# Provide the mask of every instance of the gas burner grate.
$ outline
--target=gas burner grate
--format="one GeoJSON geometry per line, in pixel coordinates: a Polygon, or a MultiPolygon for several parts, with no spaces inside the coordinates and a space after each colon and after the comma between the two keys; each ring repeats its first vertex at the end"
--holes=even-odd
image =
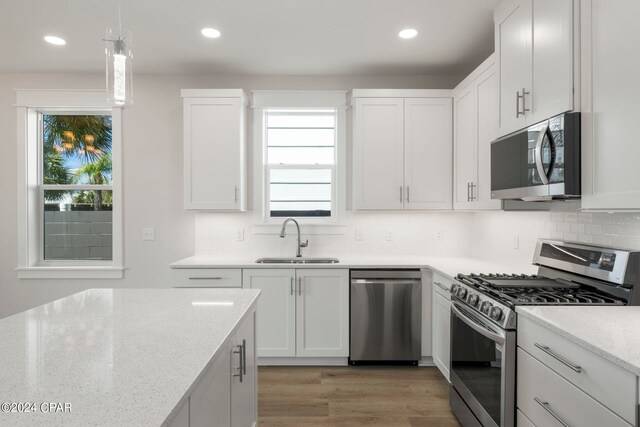
{"type": "Polygon", "coordinates": [[[470,274],[468,275],[458,275],[457,280],[487,295],[491,296],[504,303],[512,306],[519,305],[572,305],[576,304],[593,305],[624,305],[624,302],[599,291],[583,287],[577,284],[565,284],[538,275],[494,274],[470,274]],[[498,279],[502,282],[499,286],[491,283],[490,281],[498,279]],[[516,286],[508,286],[511,279],[516,286]],[[549,282],[558,285],[546,286],[549,282]]]}

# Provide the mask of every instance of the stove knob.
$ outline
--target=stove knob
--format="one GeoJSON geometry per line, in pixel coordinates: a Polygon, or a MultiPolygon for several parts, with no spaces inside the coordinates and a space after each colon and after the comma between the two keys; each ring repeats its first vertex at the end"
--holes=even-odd
{"type": "Polygon", "coordinates": [[[450,293],[455,295],[456,293],[456,291],[458,287],[458,285],[454,283],[454,285],[453,283],[450,289],[450,293]]]}
{"type": "Polygon", "coordinates": [[[467,294],[467,290],[465,288],[459,287],[457,290],[456,294],[458,298],[464,300],[467,294]]]}
{"type": "Polygon", "coordinates": [[[477,306],[479,301],[479,298],[477,294],[469,294],[467,298],[467,302],[473,307],[477,306]]]}
{"type": "Polygon", "coordinates": [[[483,313],[487,315],[489,315],[492,307],[492,303],[488,301],[484,301],[481,306],[480,311],[483,313]]]}
{"type": "Polygon", "coordinates": [[[498,321],[502,318],[503,314],[503,312],[501,308],[497,307],[493,307],[490,312],[490,318],[494,320],[498,321]]]}

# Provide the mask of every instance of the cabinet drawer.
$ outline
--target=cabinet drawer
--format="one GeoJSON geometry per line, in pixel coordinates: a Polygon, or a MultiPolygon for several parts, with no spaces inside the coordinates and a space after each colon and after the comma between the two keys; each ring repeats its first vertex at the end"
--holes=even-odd
{"type": "Polygon", "coordinates": [[[612,427],[626,427],[630,425],[618,416],[534,358],[520,347],[518,351],[517,384],[517,407],[535,426],[556,426],[560,427],[564,425],[587,427],[599,427],[603,426],[612,427]]]}
{"type": "Polygon", "coordinates": [[[449,277],[432,270],[433,272],[433,280],[434,288],[436,287],[440,288],[438,290],[448,294],[452,285],[455,281],[449,277]]]}
{"type": "Polygon", "coordinates": [[[242,269],[192,269],[171,269],[172,280],[171,283],[173,287],[203,287],[226,288],[240,288],[242,284],[242,269]]]}
{"type": "Polygon", "coordinates": [[[596,354],[526,318],[520,316],[518,320],[518,345],[547,366],[570,382],[634,425],[636,417],[636,404],[637,396],[635,375],[621,368],[596,354]]]}

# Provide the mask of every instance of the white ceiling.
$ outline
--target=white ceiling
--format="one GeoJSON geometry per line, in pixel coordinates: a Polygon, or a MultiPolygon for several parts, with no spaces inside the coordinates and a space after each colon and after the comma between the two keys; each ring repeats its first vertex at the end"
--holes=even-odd
{"type": "MultiPolygon", "coordinates": [[[[134,71],[146,73],[188,73],[286,75],[360,74],[365,75],[463,75],[470,71],[493,51],[493,29],[492,10],[500,0],[130,0],[121,2],[123,26],[133,32],[134,71]],[[200,29],[206,26],[217,28],[223,33],[220,39],[206,39],[200,35],[200,29]],[[409,26],[420,31],[416,40],[402,40],[396,34],[409,26]]],[[[117,26],[118,1],[89,0],[2,0],[0,19],[0,73],[19,72],[101,72],[104,68],[104,31],[107,26],[117,26]],[[50,46],[41,39],[47,33],[67,39],[67,46],[50,46]]]]}

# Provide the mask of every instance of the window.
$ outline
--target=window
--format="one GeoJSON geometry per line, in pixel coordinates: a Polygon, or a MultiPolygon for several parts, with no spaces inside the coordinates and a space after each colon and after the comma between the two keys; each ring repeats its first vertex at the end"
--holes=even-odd
{"type": "Polygon", "coordinates": [[[43,263],[54,260],[113,260],[112,235],[113,231],[112,222],[113,193],[112,182],[112,119],[110,114],[68,114],[39,112],[39,153],[42,169],[38,175],[42,206],[43,226],[41,253],[43,263]]]}
{"type": "Polygon", "coordinates": [[[120,168],[121,109],[106,106],[106,94],[101,91],[17,91],[17,113],[24,126],[19,126],[19,140],[24,144],[18,159],[20,189],[18,197],[19,228],[18,233],[18,278],[119,278],[123,277],[122,230],[122,216],[120,168]]]}
{"type": "MultiPolygon", "coordinates": [[[[345,108],[346,92],[264,91],[253,91],[254,115],[255,175],[255,201],[257,225],[256,232],[261,233],[260,225],[281,224],[284,218],[295,217],[301,224],[314,225],[344,225],[346,197],[346,113],[345,108]]],[[[263,228],[268,234],[275,231],[270,228],[263,228]]]]}
{"type": "Polygon", "coordinates": [[[299,111],[293,110],[268,109],[265,113],[265,155],[267,191],[267,199],[266,213],[270,218],[293,217],[332,217],[334,212],[336,157],[336,110],[299,111]]]}

